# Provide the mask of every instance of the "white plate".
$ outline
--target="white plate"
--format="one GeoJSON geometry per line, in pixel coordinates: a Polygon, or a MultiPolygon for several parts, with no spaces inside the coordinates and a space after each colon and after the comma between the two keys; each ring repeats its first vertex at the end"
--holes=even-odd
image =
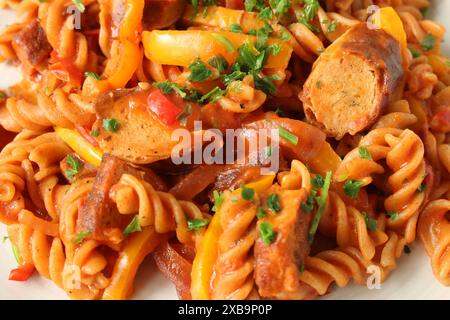
{"type": "MultiPolygon", "coordinates": [[[[398,263],[397,269],[392,272],[386,282],[382,284],[380,290],[370,290],[365,287],[351,285],[342,289],[336,289],[324,299],[450,299],[450,288],[443,287],[432,275],[429,258],[425,253],[421,245],[418,241],[412,245],[412,253],[402,257],[398,263]]],[[[24,283],[8,281],[9,271],[16,266],[11,250],[10,244],[7,240],[3,245],[0,241],[0,299],[67,299],[65,293],[50,281],[35,275],[28,281],[24,283]]],[[[140,269],[135,286],[134,299],[177,299],[176,291],[171,283],[162,276],[157,271],[151,260],[147,259],[140,269]]],[[[436,8],[430,9],[430,16],[444,24],[450,31],[450,22],[448,18],[450,11],[450,0],[435,0],[436,8]]],[[[20,79],[20,75],[11,67],[0,65],[0,88],[4,88],[20,79]]],[[[13,21],[13,16],[10,12],[0,11],[0,28],[13,21]]],[[[450,36],[447,32],[444,49],[450,55],[450,36]]],[[[0,240],[6,233],[6,228],[0,224],[0,240]]]]}

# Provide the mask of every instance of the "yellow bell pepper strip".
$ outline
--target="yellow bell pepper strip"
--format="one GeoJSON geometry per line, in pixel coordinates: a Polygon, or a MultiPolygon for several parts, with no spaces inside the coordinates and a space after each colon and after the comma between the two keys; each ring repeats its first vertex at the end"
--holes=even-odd
{"type": "Polygon", "coordinates": [[[401,19],[396,12],[392,7],[384,7],[375,13],[373,19],[374,24],[382,29],[388,33],[398,41],[403,48],[407,48],[407,38],[406,33],[404,29],[403,23],[401,19]]]}
{"type": "Polygon", "coordinates": [[[58,136],[73,150],[84,160],[89,163],[95,166],[100,166],[102,158],[102,151],[98,148],[95,147],[84,139],[77,131],[69,129],[59,127],[55,127],[54,129],[58,136]]]}
{"type": "Polygon", "coordinates": [[[399,42],[401,48],[403,59],[403,65],[406,71],[409,58],[408,59],[409,55],[407,47],[407,36],[401,19],[395,10],[391,7],[384,7],[377,11],[376,11],[372,18],[372,21],[374,25],[385,31],[393,37],[399,42]]]}
{"type": "MultiPolygon", "coordinates": [[[[230,64],[234,62],[238,54],[237,49],[247,42],[253,44],[257,41],[255,36],[223,31],[215,32],[198,30],[176,31],[177,30],[163,31],[155,30],[150,32],[146,31],[143,34],[143,41],[146,57],[156,63],[160,64],[182,66],[187,67],[198,58],[205,62],[217,55],[222,55],[230,64]],[[226,43],[233,45],[235,50],[230,50],[226,43]]],[[[272,68],[280,70],[286,69],[292,53],[292,48],[284,42],[277,39],[269,39],[269,45],[276,44],[280,45],[281,51],[275,56],[270,54],[264,68],[272,68]]]]}
{"type": "Polygon", "coordinates": [[[157,233],[152,226],[150,226],[142,229],[142,231],[131,234],[124,247],[120,253],[114,268],[113,275],[108,286],[104,291],[102,299],[105,300],[123,300],[127,298],[131,295],[133,288],[133,283],[138,269],[145,257],[154,250],[165,237],[157,233]]]}
{"type": "Polygon", "coordinates": [[[243,10],[236,10],[218,6],[209,6],[206,8],[200,8],[194,16],[194,10],[192,6],[188,5],[183,15],[182,19],[186,24],[200,25],[219,28],[226,30],[229,30],[230,26],[234,24],[239,25],[243,32],[247,33],[251,30],[257,30],[265,26],[264,20],[257,18],[257,14],[252,12],[247,12],[243,10]]]}
{"type": "MultiPolygon", "coordinates": [[[[213,272],[215,262],[217,258],[218,248],[218,240],[222,232],[219,215],[220,213],[220,209],[212,218],[200,244],[193,262],[191,277],[191,294],[193,300],[208,300],[210,297],[210,283],[213,272]]],[[[268,189],[272,185],[275,174],[270,174],[257,181],[247,184],[246,187],[254,189],[256,193],[260,193],[268,189]]],[[[241,189],[234,190],[232,194],[240,194],[241,189]]]]}
{"type": "Polygon", "coordinates": [[[96,80],[90,76],[86,78],[83,85],[83,94],[89,96],[95,96],[108,90],[121,88],[125,87],[127,83],[131,78],[138,67],[141,60],[141,50],[138,43],[134,43],[130,41],[126,40],[119,44],[119,49],[117,54],[112,56],[110,61],[108,63],[114,65],[114,68],[107,68],[110,70],[115,70],[109,75],[102,75],[107,77],[105,80],[96,80]]]}
{"type": "Polygon", "coordinates": [[[342,160],[339,156],[330,145],[329,143],[325,141],[322,146],[318,153],[314,157],[314,158],[310,160],[309,164],[313,172],[318,173],[325,177],[327,171],[335,172],[339,166],[342,160]]]}
{"type": "Polygon", "coordinates": [[[113,89],[123,88],[132,77],[134,73],[137,69],[141,60],[141,50],[139,45],[140,39],[139,35],[142,29],[141,21],[142,21],[145,0],[125,0],[125,12],[120,26],[118,39],[113,40],[119,42],[119,47],[117,51],[111,53],[110,61],[108,61],[107,70],[115,70],[110,74],[103,74],[104,80],[96,80],[88,76],[83,85],[83,94],[89,96],[96,96],[106,91],[113,89]],[[113,64],[114,68],[108,67],[113,64]]]}
{"type": "Polygon", "coordinates": [[[126,0],[126,8],[125,12],[119,31],[119,40],[128,40],[137,43],[140,41],[139,33],[140,33],[142,29],[142,25],[141,23],[145,4],[145,0],[126,0]]]}

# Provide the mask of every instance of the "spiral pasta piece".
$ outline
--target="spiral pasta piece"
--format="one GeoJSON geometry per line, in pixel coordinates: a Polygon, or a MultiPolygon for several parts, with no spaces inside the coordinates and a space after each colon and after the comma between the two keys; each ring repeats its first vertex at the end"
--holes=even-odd
{"type": "Polygon", "coordinates": [[[386,162],[388,167],[392,170],[392,174],[388,177],[388,185],[393,193],[385,199],[385,209],[388,211],[399,212],[398,219],[388,221],[388,227],[397,230],[402,229],[407,243],[411,243],[415,238],[416,225],[420,208],[425,198],[424,192],[420,189],[425,178],[424,146],[421,140],[415,133],[408,129],[402,131],[397,129],[376,129],[372,131],[361,140],[361,146],[385,145],[390,149],[386,156],[386,162]]]}
{"type": "Polygon", "coordinates": [[[211,286],[211,297],[214,299],[245,299],[252,291],[254,284],[253,273],[254,267],[253,258],[250,254],[256,238],[256,230],[254,222],[257,208],[253,202],[249,202],[235,195],[237,199],[233,199],[231,192],[227,191],[223,193],[224,201],[221,205],[218,213],[220,218],[222,233],[218,241],[219,247],[217,260],[214,266],[214,274],[211,286]]]}
{"type": "Polygon", "coordinates": [[[386,242],[388,237],[384,232],[377,230],[370,231],[367,226],[363,214],[355,208],[351,206],[347,206],[337,193],[331,191],[329,194],[328,205],[320,222],[319,231],[327,236],[335,238],[338,246],[342,248],[351,246],[357,248],[366,260],[371,260],[375,255],[377,246],[386,242]]]}
{"type": "MultiPolygon", "coordinates": [[[[22,197],[22,192],[26,191],[34,205],[45,212],[48,212],[52,218],[57,219],[56,210],[52,202],[54,192],[56,176],[60,173],[59,162],[71,151],[54,132],[40,134],[24,130],[10,143],[4,148],[0,154],[0,179],[2,187],[0,199],[5,202],[16,201],[22,197]],[[47,186],[45,202],[42,200],[40,190],[47,186]]],[[[16,215],[1,218],[11,222],[16,220],[16,215]]]]}
{"type": "Polygon", "coordinates": [[[23,129],[27,129],[35,131],[41,131],[53,126],[58,126],[66,128],[72,128],[76,125],[81,126],[90,126],[95,120],[95,116],[91,105],[82,100],[75,94],[67,94],[61,89],[56,89],[50,97],[42,93],[37,93],[37,104],[30,103],[23,99],[12,97],[7,100],[6,106],[0,109],[0,123],[5,129],[15,132],[19,132],[23,129]]]}
{"type": "MultiPolygon", "coordinates": [[[[36,217],[35,225],[31,225],[21,223],[8,226],[8,235],[13,244],[16,246],[20,255],[21,264],[33,264],[40,275],[53,281],[59,287],[63,288],[63,281],[62,277],[65,260],[65,254],[63,245],[57,234],[42,231],[36,228],[40,225],[45,225],[50,223],[36,217]]],[[[20,215],[33,215],[30,211],[24,210],[20,215]]],[[[57,229],[57,225],[53,223],[54,227],[48,229],[57,229]]]]}
{"type": "Polygon", "coordinates": [[[450,201],[447,199],[441,199],[430,202],[424,209],[419,219],[418,226],[418,234],[428,254],[431,258],[431,264],[435,277],[443,284],[450,287],[450,222],[446,216],[450,209],[450,201]]]}
{"type": "Polygon", "coordinates": [[[167,233],[172,231],[176,231],[177,237],[180,242],[186,244],[195,244],[198,235],[190,230],[188,226],[188,219],[203,219],[208,217],[194,203],[187,201],[179,201],[172,195],[168,193],[156,191],[150,184],[131,175],[124,174],[117,185],[112,187],[111,198],[116,203],[119,213],[128,214],[137,213],[141,227],[145,227],[151,225],[155,227],[156,232],[161,233],[167,233]]]}
{"type": "Polygon", "coordinates": [[[74,299],[96,299],[100,298],[104,290],[109,284],[109,279],[105,274],[105,269],[108,264],[108,260],[104,253],[101,242],[93,240],[77,240],[78,235],[76,232],[76,221],[78,214],[78,208],[80,204],[92,189],[93,182],[93,178],[84,178],[74,183],[66,192],[62,201],[60,216],[59,231],[66,250],[66,259],[62,276],[63,288],[70,297],[74,299]]]}

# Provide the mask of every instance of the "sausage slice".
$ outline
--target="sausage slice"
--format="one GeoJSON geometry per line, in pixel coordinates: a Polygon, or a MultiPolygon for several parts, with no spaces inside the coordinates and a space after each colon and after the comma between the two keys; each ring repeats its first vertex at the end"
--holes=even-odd
{"type": "Polygon", "coordinates": [[[12,45],[22,65],[29,71],[45,61],[45,59],[49,58],[52,48],[48,41],[44,30],[37,19],[24,27],[21,31],[14,35],[12,42],[12,45]]]}
{"type": "Polygon", "coordinates": [[[370,30],[364,22],[351,28],[331,45],[325,51],[314,64],[313,69],[300,94],[305,113],[309,121],[321,128],[330,136],[340,139],[347,133],[353,135],[372,125],[380,115],[383,109],[395,94],[396,89],[402,87],[404,76],[400,45],[394,38],[382,30],[370,30]]]}
{"type": "Polygon", "coordinates": [[[258,220],[258,230],[260,230],[262,223],[269,223],[272,227],[275,237],[274,241],[270,244],[265,243],[261,237],[260,233],[255,245],[254,253],[256,262],[255,271],[255,281],[258,287],[259,294],[263,297],[282,299],[286,299],[295,298],[296,294],[299,289],[299,274],[301,267],[309,253],[310,249],[309,243],[307,237],[312,215],[307,213],[303,213],[301,209],[301,203],[307,198],[307,193],[305,189],[297,190],[279,190],[279,186],[273,186],[268,195],[276,194],[279,198],[281,210],[277,213],[273,213],[266,207],[266,218],[258,220]]]}
{"type": "Polygon", "coordinates": [[[92,190],[84,200],[80,206],[77,221],[77,233],[89,231],[87,238],[114,244],[119,242],[122,238],[122,231],[129,222],[130,216],[119,214],[114,203],[109,198],[110,191],[112,186],[118,183],[123,174],[130,174],[146,181],[153,185],[155,189],[161,191],[165,190],[165,186],[161,179],[154,173],[148,169],[136,167],[116,157],[107,154],[103,156],[101,165],[98,170],[92,190]]]}
{"type": "Polygon", "coordinates": [[[100,97],[94,105],[97,116],[97,120],[94,125],[99,133],[97,140],[101,148],[104,152],[118,157],[129,162],[139,164],[146,164],[171,157],[172,148],[178,143],[171,140],[171,135],[175,127],[170,127],[163,124],[148,108],[147,99],[152,89],[148,90],[137,89],[121,89],[107,93],[100,97]],[[118,128],[112,131],[105,126],[105,121],[110,121],[113,120],[118,124],[118,128]]]}

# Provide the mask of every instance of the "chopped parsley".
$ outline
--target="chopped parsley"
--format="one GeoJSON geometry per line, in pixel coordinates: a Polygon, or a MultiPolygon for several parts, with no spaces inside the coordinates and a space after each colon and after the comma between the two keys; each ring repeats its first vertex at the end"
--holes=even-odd
{"type": "Polygon", "coordinates": [[[227,91],[222,89],[219,87],[215,87],[215,88],[211,90],[211,91],[204,95],[200,98],[199,102],[203,103],[208,101],[211,103],[213,103],[220,99],[223,95],[225,95],[227,91]]]}
{"type": "Polygon", "coordinates": [[[206,64],[200,60],[196,60],[188,66],[189,69],[191,73],[188,77],[188,80],[192,82],[200,82],[208,80],[212,75],[212,71],[211,70],[207,68],[206,64]]]}
{"type": "Polygon", "coordinates": [[[272,95],[276,92],[276,88],[272,81],[275,80],[280,80],[279,76],[277,75],[272,75],[264,77],[260,77],[258,74],[254,73],[253,72],[253,76],[255,84],[255,88],[262,91],[268,95],[272,95]]]}
{"type": "Polygon", "coordinates": [[[123,234],[127,238],[129,234],[142,231],[142,229],[139,220],[138,215],[137,215],[133,217],[133,218],[126,228],[124,229],[123,234]]]}
{"type": "Polygon", "coordinates": [[[301,207],[303,213],[310,213],[314,208],[314,197],[310,194],[309,193],[305,202],[302,202],[301,207]]]}
{"type": "Polygon", "coordinates": [[[327,171],[325,179],[322,189],[321,187],[321,193],[319,197],[316,197],[316,201],[318,205],[318,208],[316,214],[315,214],[310,227],[308,234],[308,239],[310,244],[312,244],[315,235],[320,221],[326,206],[329,190],[331,183],[331,171],[327,171]]]}
{"type": "Polygon", "coordinates": [[[212,208],[211,209],[212,212],[217,212],[220,208],[220,207],[224,201],[224,197],[223,194],[222,194],[216,190],[213,191],[214,204],[212,208]]]}
{"type": "Polygon", "coordinates": [[[176,92],[183,98],[184,98],[188,95],[183,91],[187,88],[183,87],[182,87],[177,84],[166,80],[167,81],[158,82],[154,84],[156,87],[162,91],[162,93],[166,95],[171,93],[175,91],[176,92]]]}
{"type": "Polygon", "coordinates": [[[304,262],[302,262],[299,268],[299,272],[302,273],[305,271],[305,266],[304,262]]]}
{"type": "Polygon", "coordinates": [[[275,240],[276,236],[276,234],[273,230],[272,225],[268,222],[262,222],[259,226],[259,233],[260,237],[264,244],[268,245],[272,244],[275,240]]]}
{"type": "Polygon", "coordinates": [[[386,214],[389,218],[390,219],[392,220],[390,221],[396,221],[399,217],[399,212],[390,210],[386,212],[386,214]]]}
{"type": "Polygon", "coordinates": [[[186,126],[187,122],[188,119],[192,112],[192,105],[189,103],[187,103],[182,112],[177,115],[176,120],[180,122],[181,125],[186,126]]]}
{"type": "Polygon", "coordinates": [[[429,7],[425,7],[425,8],[420,9],[420,11],[422,15],[423,19],[424,18],[427,16],[429,9],[429,7]]]}
{"type": "Polygon", "coordinates": [[[12,244],[12,249],[14,257],[18,265],[19,264],[20,266],[21,262],[20,253],[18,247],[12,244]]]}
{"type": "Polygon", "coordinates": [[[209,224],[209,220],[207,219],[190,219],[187,221],[188,227],[188,231],[196,230],[195,231],[195,232],[199,232],[200,230],[201,229],[205,227],[209,224]]]}
{"type": "Polygon", "coordinates": [[[327,28],[327,33],[331,33],[335,31],[336,31],[337,25],[337,21],[335,20],[333,20],[329,26],[327,28]]]}
{"type": "Polygon", "coordinates": [[[359,156],[364,159],[372,160],[372,157],[367,147],[363,146],[359,146],[361,147],[358,147],[359,156]]]}
{"type": "Polygon", "coordinates": [[[290,1],[288,0],[270,0],[269,2],[271,7],[272,7],[276,15],[279,16],[283,15],[287,13],[290,7],[290,1]]]}
{"type": "Polygon", "coordinates": [[[226,59],[221,55],[218,55],[208,60],[209,65],[216,69],[221,73],[225,72],[228,69],[229,65],[226,59]]]}
{"type": "Polygon", "coordinates": [[[77,234],[73,242],[75,246],[81,243],[87,236],[91,234],[91,231],[87,230],[85,230],[77,234]]]}
{"type": "Polygon", "coordinates": [[[79,173],[83,166],[83,163],[76,157],[70,154],[66,157],[66,158],[65,162],[68,164],[70,168],[65,171],[65,173],[68,179],[73,179],[77,173],[79,173]]]}
{"type": "Polygon", "coordinates": [[[233,44],[228,38],[221,34],[217,33],[212,33],[211,36],[222,44],[225,48],[228,53],[232,53],[236,51],[236,50],[233,44]]]}
{"type": "Polygon", "coordinates": [[[297,145],[299,140],[297,136],[280,126],[278,126],[278,128],[279,136],[283,139],[287,141],[292,144],[297,145]]]}
{"type": "Polygon", "coordinates": [[[372,231],[376,231],[377,227],[377,220],[374,219],[368,216],[366,212],[362,212],[362,214],[364,218],[366,225],[368,229],[368,230],[372,231]]]}
{"type": "Polygon", "coordinates": [[[236,33],[241,33],[243,32],[242,29],[239,24],[235,23],[232,23],[229,28],[230,31],[236,33]]]}
{"type": "Polygon", "coordinates": [[[303,0],[304,4],[303,10],[300,13],[297,18],[299,22],[306,26],[307,28],[316,33],[319,31],[315,26],[310,23],[314,18],[318,11],[320,6],[318,0],[303,0]]]}
{"type": "Polygon", "coordinates": [[[273,13],[271,9],[272,8],[266,7],[257,15],[257,18],[267,20],[269,20],[273,18],[273,13]]]}
{"type": "Polygon", "coordinates": [[[344,193],[348,196],[353,199],[356,199],[358,196],[361,186],[363,186],[363,182],[354,179],[350,179],[345,182],[343,186],[344,193]]]}
{"type": "Polygon", "coordinates": [[[424,183],[420,185],[417,190],[418,193],[423,193],[427,188],[427,183],[424,183]]]}
{"type": "Polygon", "coordinates": [[[268,49],[269,49],[271,54],[275,56],[279,54],[281,51],[281,46],[278,44],[274,44],[270,45],[268,49]]]}
{"type": "Polygon", "coordinates": [[[100,133],[99,129],[98,128],[94,128],[90,131],[90,135],[93,137],[98,137],[100,133]]]}
{"type": "Polygon", "coordinates": [[[243,185],[241,188],[241,195],[244,200],[250,201],[254,199],[255,192],[254,189],[250,188],[247,187],[243,185]]]}
{"type": "Polygon", "coordinates": [[[274,193],[270,195],[269,196],[266,201],[266,204],[269,209],[273,212],[280,212],[281,210],[281,206],[279,196],[275,193],[274,193]]]}
{"type": "Polygon", "coordinates": [[[264,218],[266,215],[266,213],[263,207],[258,207],[256,215],[257,218],[260,219],[264,218]]]}
{"type": "Polygon", "coordinates": [[[410,51],[412,55],[413,58],[417,58],[421,56],[421,54],[418,50],[411,48],[410,51]]]}
{"type": "Polygon", "coordinates": [[[432,34],[427,34],[424,38],[421,43],[421,46],[424,50],[429,51],[435,46],[436,39],[435,38],[432,34]]]}
{"type": "Polygon", "coordinates": [[[323,187],[325,182],[323,177],[319,174],[315,174],[313,178],[314,179],[311,179],[312,186],[316,189],[322,188],[323,187]]]}
{"type": "Polygon", "coordinates": [[[72,1],[78,10],[79,11],[82,13],[84,13],[85,9],[85,6],[81,0],[72,0],[72,1]]]}
{"type": "Polygon", "coordinates": [[[120,126],[120,125],[119,121],[113,118],[106,118],[104,119],[103,120],[103,127],[106,131],[111,132],[116,132],[119,130],[120,126]]]}
{"type": "Polygon", "coordinates": [[[86,77],[90,77],[96,80],[100,80],[101,79],[100,75],[96,74],[98,73],[92,72],[85,72],[84,75],[86,77]]]}

